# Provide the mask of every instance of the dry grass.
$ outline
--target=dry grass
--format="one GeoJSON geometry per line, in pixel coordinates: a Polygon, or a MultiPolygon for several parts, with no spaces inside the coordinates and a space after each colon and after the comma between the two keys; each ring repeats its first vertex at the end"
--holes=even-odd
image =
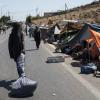
{"type": "MultiPolygon", "coordinates": [[[[73,11],[70,12],[66,14],[66,19],[77,19],[85,21],[91,23],[99,23],[100,25],[100,2],[97,3],[92,5],[87,5],[83,7],[78,8],[73,11]],[[99,10],[97,13],[98,8],[99,10]]],[[[52,17],[44,18],[32,21],[33,22],[37,24],[42,24],[40,23],[47,24],[49,19],[50,20],[51,20],[55,23],[59,21],[64,19],[65,18],[65,14],[60,15],[54,16],[52,17]]]]}

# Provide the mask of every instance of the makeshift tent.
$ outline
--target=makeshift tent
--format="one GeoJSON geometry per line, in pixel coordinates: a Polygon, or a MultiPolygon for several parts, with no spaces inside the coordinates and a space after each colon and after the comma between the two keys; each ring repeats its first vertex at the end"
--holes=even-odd
{"type": "Polygon", "coordinates": [[[95,43],[98,48],[98,49],[100,53],[100,33],[90,29],[89,32],[90,30],[91,36],[93,39],[95,43]]]}
{"type": "Polygon", "coordinates": [[[54,34],[60,34],[60,30],[56,25],[54,32],[54,34]]]}
{"type": "MultiPolygon", "coordinates": [[[[86,48],[88,49],[91,54],[92,58],[97,58],[100,54],[100,33],[93,30],[89,29],[90,35],[90,37],[83,40],[82,41],[86,41],[87,45],[86,43],[86,48]]],[[[84,43],[85,42],[83,42],[83,43],[84,43]]]]}
{"type": "Polygon", "coordinates": [[[60,28],[58,24],[56,22],[56,24],[49,26],[48,33],[49,36],[54,35],[55,30],[56,26],[60,31],[60,28]]]}
{"type": "MultiPolygon", "coordinates": [[[[84,41],[88,42],[87,43],[87,44],[86,48],[89,49],[89,50],[91,53],[92,58],[97,58],[99,55],[99,51],[95,41],[94,42],[94,37],[92,36],[84,41]]],[[[100,40],[99,39],[99,41],[100,41],[100,40]]]]}
{"type": "Polygon", "coordinates": [[[73,45],[75,45],[77,43],[81,42],[81,41],[86,39],[90,37],[91,34],[90,33],[89,29],[95,30],[96,32],[100,32],[100,26],[98,25],[85,23],[85,24],[79,32],[68,42],[69,46],[73,47],[73,45]]]}
{"type": "Polygon", "coordinates": [[[43,40],[47,38],[48,36],[48,27],[44,26],[39,26],[41,34],[41,39],[43,39],[43,40]]]}
{"type": "Polygon", "coordinates": [[[91,37],[84,40],[87,41],[85,42],[92,43],[93,42],[93,38],[91,37]]]}
{"type": "Polygon", "coordinates": [[[51,43],[53,42],[57,39],[58,35],[59,34],[54,34],[56,26],[59,30],[60,29],[59,25],[57,23],[55,24],[50,26],[48,32],[48,42],[51,43]],[[56,36],[56,39],[55,38],[56,36]]]}
{"type": "Polygon", "coordinates": [[[77,29],[75,30],[79,29],[77,30],[82,29],[80,28],[84,25],[83,24],[81,21],[77,20],[63,20],[59,21],[59,24],[62,28],[65,27],[70,30],[75,29],[73,30],[77,29]]]}

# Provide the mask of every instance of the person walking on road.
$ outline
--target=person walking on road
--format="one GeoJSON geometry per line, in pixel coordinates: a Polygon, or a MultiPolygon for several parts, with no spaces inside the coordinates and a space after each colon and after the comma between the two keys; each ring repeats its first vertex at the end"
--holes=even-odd
{"type": "Polygon", "coordinates": [[[9,37],[8,45],[10,57],[13,59],[14,59],[15,63],[16,61],[17,69],[19,77],[23,76],[24,77],[25,76],[24,67],[25,54],[24,43],[24,35],[22,31],[22,27],[21,27],[20,23],[15,22],[14,24],[13,22],[13,28],[11,33],[9,37]]]}
{"type": "Polygon", "coordinates": [[[33,37],[34,33],[34,30],[32,24],[29,29],[29,37],[33,37]]]}
{"type": "Polygon", "coordinates": [[[27,32],[27,25],[26,23],[25,29],[26,37],[28,35],[27,32]]]}
{"type": "Polygon", "coordinates": [[[39,49],[40,44],[41,40],[40,33],[40,29],[38,27],[37,25],[34,31],[34,41],[35,39],[37,49],[39,49]]]}
{"type": "Polygon", "coordinates": [[[22,87],[20,86],[27,85],[27,86],[30,85],[32,86],[35,87],[35,90],[37,86],[37,82],[35,81],[29,80],[31,79],[26,78],[26,75],[24,70],[25,64],[25,55],[24,40],[24,35],[22,29],[22,25],[20,23],[16,22],[14,22],[12,26],[13,26],[12,32],[11,33],[9,37],[8,45],[9,53],[11,58],[14,59],[15,63],[16,61],[17,69],[19,77],[16,81],[12,83],[12,87],[15,89],[17,86],[17,89],[22,87]]]}

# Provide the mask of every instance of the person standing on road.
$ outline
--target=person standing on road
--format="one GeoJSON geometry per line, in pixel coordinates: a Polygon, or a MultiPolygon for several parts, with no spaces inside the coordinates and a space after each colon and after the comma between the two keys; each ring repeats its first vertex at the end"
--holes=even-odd
{"type": "Polygon", "coordinates": [[[40,33],[40,28],[39,30],[38,26],[36,26],[34,32],[34,41],[35,39],[37,49],[39,49],[40,44],[41,40],[40,33]]]}
{"type": "Polygon", "coordinates": [[[26,24],[25,29],[26,37],[28,35],[27,32],[27,26],[26,24]]]}
{"type": "Polygon", "coordinates": [[[34,33],[34,30],[32,24],[29,29],[29,37],[33,37],[34,33]]]}
{"type": "Polygon", "coordinates": [[[21,95],[25,94],[23,95],[28,94],[30,94],[36,90],[37,86],[37,82],[29,79],[27,78],[26,77],[24,69],[25,65],[25,54],[24,41],[24,37],[22,29],[22,24],[17,22],[13,23],[13,28],[11,33],[9,37],[8,45],[10,57],[16,62],[17,68],[18,73],[19,77],[16,81],[11,83],[11,86],[14,91],[15,89],[15,96],[17,92],[19,95],[23,94],[21,95]],[[29,92],[26,91],[28,87],[29,91],[28,89],[29,92]],[[20,92],[20,93],[18,92],[19,90],[20,92]]]}
{"type": "Polygon", "coordinates": [[[23,35],[21,24],[17,22],[13,23],[13,28],[11,33],[9,37],[8,45],[9,53],[11,58],[14,59],[15,63],[16,61],[17,69],[19,77],[25,77],[24,66],[25,56],[24,41],[24,33],[23,35]]]}

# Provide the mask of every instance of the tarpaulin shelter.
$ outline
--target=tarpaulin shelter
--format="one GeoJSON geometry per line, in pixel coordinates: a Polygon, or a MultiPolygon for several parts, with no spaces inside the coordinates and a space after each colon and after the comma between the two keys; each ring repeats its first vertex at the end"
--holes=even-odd
{"type": "Polygon", "coordinates": [[[93,38],[90,37],[90,38],[85,39],[85,41],[89,43],[93,42],[93,38]]]}
{"type": "Polygon", "coordinates": [[[83,25],[83,23],[81,21],[77,20],[63,20],[59,22],[60,28],[61,26],[60,37],[63,39],[61,40],[65,40],[64,41],[65,46],[67,42],[70,41],[81,28],[83,25]]]}
{"type": "MultiPolygon", "coordinates": [[[[48,33],[49,35],[58,34],[57,31],[61,30],[60,29],[60,27],[56,22],[55,24],[49,25],[47,27],[48,33]],[[55,34],[55,30],[56,28],[56,33],[55,34]]],[[[43,28],[42,27],[42,29],[43,29],[43,28]]]]}
{"type": "Polygon", "coordinates": [[[56,25],[54,32],[54,34],[59,35],[60,34],[60,30],[56,25]]]}
{"type": "Polygon", "coordinates": [[[73,47],[73,45],[77,44],[75,43],[80,43],[81,41],[86,39],[90,37],[91,34],[90,33],[89,29],[91,29],[97,32],[100,32],[100,25],[93,24],[85,23],[81,30],[68,42],[69,46],[73,47]]]}
{"type": "Polygon", "coordinates": [[[48,36],[48,32],[49,28],[46,26],[39,26],[41,34],[41,38],[44,39],[46,39],[48,36]]]}
{"type": "Polygon", "coordinates": [[[96,58],[99,57],[100,53],[100,32],[97,32],[91,29],[89,29],[90,35],[90,37],[88,38],[84,38],[86,39],[82,40],[83,44],[80,44],[83,46],[84,45],[84,41],[86,41],[85,49],[86,48],[87,48],[89,52],[89,55],[90,53],[92,58],[96,58]]]}
{"type": "Polygon", "coordinates": [[[96,32],[96,31],[90,29],[89,31],[90,31],[91,36],[93,39],[95,43],[95,44],[97,47],[100,53],[100,32],[96,32]]]}
{"type": "Polygon", "coordinates": [[[77,30],[81,29],[82,25],[83,27],[83,22],[82,22],[78,20],[61,20],[63,21],[59,21],[59,25],[62,27],[65,27],[70,30],[72,29],[76,30],[74,29],[79,29],[77,30]]]}
{"type": "MultiPolygon", "coordinates": [[[[86,48],[89,49],[90,53],[91,51],[91,55],[94,59],[95,58],[99,56],[99,51],[95,41],[94,42],[94,38],[91,34],[91,37],[87,39],[84,40],[87,42],[86,48]]],[[[99,33],[99,35],[100,35],[100,34],[99,33]]],[[[100,41],[100,40],[99,39],[99,41],[100,41]]]]}
{"type": "Polygon", "coordinates": [[[54,42],[57,38],[59,36],[60,32],[60,27],[57,23],[55,24],[54,24],[49,27],[48,34],[48,38],[49,42],[54,42]],[[55,38],[56,36],[56,39],[55,38]]]}

